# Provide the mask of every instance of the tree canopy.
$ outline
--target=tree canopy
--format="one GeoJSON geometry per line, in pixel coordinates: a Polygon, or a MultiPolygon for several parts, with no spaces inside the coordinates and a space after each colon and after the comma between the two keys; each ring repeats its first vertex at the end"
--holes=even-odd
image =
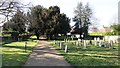
{"type": "Polygon", "coordinates": [[[115,35],[120,35],[120,24],[114,24],[110,26],[112,27],[110,28],[112,28],[115,35]]]}
{"type": "Polygon", "coordinates": [[[27,20],[25,14],[19,10],[18,10],[14,16],[9,20],[11,21],[6,22],[3,27],[4,29],[5,30],[10,31],[8,30],[12,31],[16,31],[20,33],[26,32],[25,31],[25,27],[26,29],[25,24],[27,20]]]}
{"type": "Polygon", "coordinates": [[[75,10],[74,11],[75,15],[73,19],[74,22],[76,22],[73,29],[75,31],[72,33],[77,33],[81,35],[83,34],[86,35],[88,34],[88,28],[91,23],[90,18],[91,20],[92,14],[92,10],[89,5],[89,3],[88,3],[84,6],[82,2],[78,3],[78,4],[75,10]]]}
{"type": "Polygon", "coordinates": [[[53,37],[57,36],[59,34],[65,34],[70,31],[70,27],[69,22],[70,24],[70,20],[63,12],[61,15],[60,10],[61,9],[57,6],[50,6],[48,9],[43,7],[44,6],[38,5],[36,6],[31,8],[31,9],[30,13],[29,11],[27,15],[29,16],[29,21],[31,22],[30,26],[31,26],[30,30],[35,33],[35,34],[37,37],[38,40],[39,38],[39,36],[42,35],[46,35],[47,37],[47,38],[51,39],[53,37]]]}

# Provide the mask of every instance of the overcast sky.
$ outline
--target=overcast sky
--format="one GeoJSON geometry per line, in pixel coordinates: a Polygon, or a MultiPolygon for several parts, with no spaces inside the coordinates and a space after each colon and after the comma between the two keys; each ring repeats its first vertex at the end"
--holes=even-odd
{"type": "MultiPolygon", "coordinates": [[[[68,17],[72,19],[74,16],[74,10],[76,7],[78,3],[79,2],[83,2],[85,5],[88,1],[90,5],[90,7],[91,7],[93,11],[93,15],[97,20],[94,22],[96,23],[100,26],[101,24],[101,26],[103,25],[107,26],[111,23],[115,22],[119,22],[117,21],[118,17],[117,14],[118,16],[118,4],[119,0],[18,0],[25,3],[26,4],[30,3],[28,2],[33,2],[31,3],[35,6],[36,5],[41,5],[47,8],[50,6],[54,6],[56,5],[60,7],[61,13],[65,13],[68,17]]],[[[71,21],[71,25],[72,25],[75,23],[71,21]]]]}

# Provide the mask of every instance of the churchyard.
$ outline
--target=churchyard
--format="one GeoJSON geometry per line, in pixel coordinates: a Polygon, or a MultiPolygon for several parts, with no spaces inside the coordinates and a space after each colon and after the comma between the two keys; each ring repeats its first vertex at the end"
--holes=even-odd
{"type": "Polygon", "coordinates": [[[49,41],[50,44],[56,48],[56,50],[57,50],[62,54],[60,55],[64,55],[64,58],[71,64],[77,68],[77,67],[79,68],[79,66],[119,66],[120,62],[119,59],[120,59],[119,55],[120,57],[119,48],[119,44],[117,43],[113,43],[113,41],[109,41],[104,39],[94,38],[94,40],[59,40],[49,41]]]}
{"type": "MultiPolygon", "coordinates": [[[[41,2],[37,1],[38,4],[34,5],[34,1],[24,4],[23,5],[24,1],[22,2],[15,0],[2,0],[0,3],[0,45],[0,58],[1,64],[0,62],[0,67],[5,68],[3,67],[8,66],[7,68],[11,66],[17,66],[17,68],[21,68],[21,66],[25,66],[27,63],[27,61],[30,61],[28,65],[38,66],[42,66],[42,64],[45,66],[50,65],[52,66],[59,65],[59,61],[63,64],[60,64],[64,66],[67,64],[70,66],[74,66],[76,68],[81,68],[78,66],[84,66],[82,67],[89,66],[110,66],[120,66],[120,36],[120,24],[116,21],[112,23],[113,22],[104,22],[104,19],[108,19],[103,16],[107,14],[105,13],[107,12],[98,14],[102,16],[100,21],[98,17],[98,20],[95,16],[100,17],[98,16],[93,14],[97,11],[101,11],[99,10],[93,10],[94,7],[98,8],[100,7],[94,6],[93,7],[88,3],[84,4],[82,1],[77,4],[77,0],[76,3],[77,5],[74,4],[74,0],[71,0],[71,4],[72,2],[75,9],[71,8],[71,11],[68,4],[66,7],[66,2],[63,2],[62,6],[65,5],[65,10],[61,12],[61,7],[62,9],[64,8],[59,5],[52,4],[55,3],[59,3],[59,1],[60,0],[54,0],[58,2],[51,2],[51,6],[46,7],[46,6],[41,4],[41,2]],[[31,61],[31,57],[29,60],[29,56],[30,58],[32,53],[32,58],[35,59],[31,61]],[[104,26],[106,23],[110,25],[108,26],[104,26]],[[74,12],[74,14],[72,13],[69,14],[70,11],[74,12]],[[102,29],[98,28],[98,26],[102,27],[102,29]],[[45,60],[49,62],[44,63],[45,60]],[[56,64],[52,63],[50,62],[56,62],[56,64]],[[56,50],[59,53],[55,53],[56,50]],[[51,50],[55,48],[55,50],[51,50]],[[63,58],[59,58],[62,56],[63,58]],[[65,62],[67,63],[65,64],[63,63],[65,62]],[[92,32],[92,34],[89,33],[92,32]],[[68,8],[69,10],[66,9],[68,8]],[[61,55],[60,57],[59,54],[61,55]]],[[[111,3],[110,6],[106,0],[106,5],[98,3],[99,5],[104,7],[108,5],[109,5],[106,9],[110,7],[111,3]]],[[[103,7],[102,11],[105,10],[103,7]]],[[[113,18],[115,20],[118,18],[113,18]]],[[[114,17],[110,15],[112,19],[112,17],[114,17]]],[[[14,68],[16,67],[12,67],[10,68],[14,68]]],[[[110,21],[112,21],[111,18],[110,21]]]]}

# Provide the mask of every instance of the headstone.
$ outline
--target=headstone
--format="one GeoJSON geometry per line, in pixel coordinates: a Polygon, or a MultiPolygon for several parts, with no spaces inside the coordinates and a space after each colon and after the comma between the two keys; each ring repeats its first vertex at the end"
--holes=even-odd
{"type": "Polygon", "coordinates": [[[87,46],[89,43],[87,39],[86,42],[87,46]]]}
{"type": "Polygon", "coordinates": [[[65,48],[65,52],[69,51],[67,50],[68,48],[66,44],[65,48]]]}
{"type": "Polygon", "coordinates": [[[54,44],[56,44],[56,41],[54,39],[54,44]]]}
{"type": "Polygon", "coordinates": [[[92,45],[92,40],[90,40],[90,44],[92,45]]]}
{"type": "Polygon", "coordinates": [[[105,46],[103,47],[108,48],[109,47],[109,43],[107,42],[105,42],[105,46]]]}
{"type": "Polygon", "coordinates": [[[65,46],[62,42],[60,45],[60,49],[64,49],[65,47],[65,46]]]}
{"type": "Polygon", "coordinates": [[[76,46],[79,46],[79,42],[76,42],[76,46]]]}
{"type": "Polygon", "coordinates": [[[81,41],[81,39],[78,39],[78,41],[81,41]]]}
{"type": "Polygon", "coordinates": [[[100,41],[100,38],[98,36],[97,41],[100,41]]]}
{"type": "Polygon", "coordinates": [[[57,41],[56,45],[60,45],[60,43],[61,42],[57,41]]]}
{"type": "Polygon", "coordinates": [[[95,37],[94,40],[94,45],[97,46],[97,41],[95,37]]]}
{"type": "Polygon", "coordinates": [[[110,48],[115,48],[113,47],[114,45],[112,39],[110,42],[110,48]]]}
{"type": "Polygon", "coordinates": [[[84,49],[86,49],[86,40],[84,40],[84,49]]]}
{"type": "Polygon", "coordinates": [[[64,39],[64,42],[66,42],[66,39],[64,39]]]}
{"type": "Polygon", "coordinates": [[[79,46],[81,46],[81,42],[79,42],[79,46]]]}
{"type": "Polygon", "coordinates": [[[102,45],[102,41],[100,41],[99,44],[100,48],[102,45]]]}

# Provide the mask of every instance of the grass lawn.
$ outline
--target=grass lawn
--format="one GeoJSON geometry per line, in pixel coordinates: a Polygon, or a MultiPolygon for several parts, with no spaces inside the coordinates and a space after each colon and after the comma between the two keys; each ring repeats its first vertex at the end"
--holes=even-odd
{"type": "Polygon", "coordinates": [[[2,64],[3,68],[5,66],[18,66],[16,67],[20,68],[18,67],[24,65],[29,55],[32,51],[33,47],[37,44],[38,40],[35,40],[35,36],[31,36],[30,38],[24,41],[19,42],[17,41],[7,40],[3,40],[3,44],[1,49],[0,47],[1,50],[2,48],[2,64]],[[26,52],[25,51],[25,42],[28,42],[26,52]]]}
{"type": "MultiPolygon", "coordinates": [[[[107,48],[91,45],[87,45],[87,49],[83,49],[83,45],[81,46],[77,46],[70,43],[65,43],[63,44],[68,45],[68,49],[69,49],[67,53],[64,52],[64,50],[60,50],[59,47],[60,46],[55,45],[53,41],[49,41],[49,43],[57,49],[64,57],[71,65],[75,66],[75,68],[76,68],[80,66],[118,66],[120,63],[120,61],[117,60],[120,60],[120,57],[116,54],[118,54],[118,44],[115,44],[114,49],[107,48]]],[[[62,40],[61,42],[63,42],[62,40]]]]}

